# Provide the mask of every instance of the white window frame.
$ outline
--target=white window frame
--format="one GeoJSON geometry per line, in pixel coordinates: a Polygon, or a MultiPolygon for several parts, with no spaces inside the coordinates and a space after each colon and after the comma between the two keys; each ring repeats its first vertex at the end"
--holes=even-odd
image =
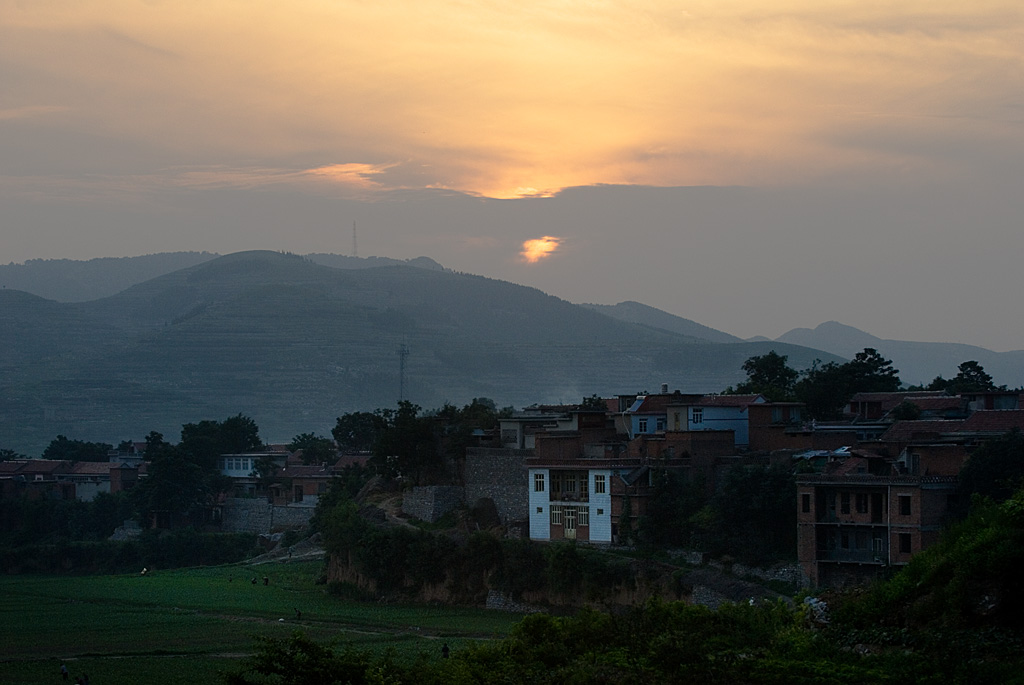
{"type": "Polygon", "coordinates": [[[606,476],[603,474],[594,474],[594,494],[606,494],[606,476]]]}
{"type": "Polygon", "coordinates": [[[534,473],[534,492],[545,492],[545,477],[544,473],[534,473]]]}

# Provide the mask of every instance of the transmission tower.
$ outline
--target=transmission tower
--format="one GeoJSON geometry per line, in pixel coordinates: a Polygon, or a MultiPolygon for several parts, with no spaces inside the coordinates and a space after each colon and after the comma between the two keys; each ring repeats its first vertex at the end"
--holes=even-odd
{"type": "Polygon", "coordinates": [[[352,256],[355,258],[358,258],[357,241],[356,223],[354,219],[353,223],[352,234],[352,256]]]}
{"type": "Polygon", "coordinates": [[[398,349],[398,354],[400,363],[399,370],[399,403],[405,400],[405,373],[406,359],[409,354],[409,349],[407,345],[401,344],[398,349]]]}

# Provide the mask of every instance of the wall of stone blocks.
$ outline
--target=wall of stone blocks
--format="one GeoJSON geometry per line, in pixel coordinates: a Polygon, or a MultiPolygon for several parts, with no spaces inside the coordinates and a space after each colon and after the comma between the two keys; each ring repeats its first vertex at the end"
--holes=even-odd
{"type": "Polygon", "coordinates": [[[465,491],[466,501],[471,505],[481,498],[489,498],[494,501],[500,518],[503,524],[513,521],[522,520],[528,518],[528,472],[525,466],[525,459],[534,455],[533,450],[528,450],[505,448],[470,448],[467,452],[464,471],[465,491]]]}
{"type": "Polygon", "coordinates": [[[225,503],[223,509],[222,528],[223,532],[242,532],[258,534],[270,533],[307,525],[315,509],[315,502],[304,502],[299,505],[283,506],[271,505],[264,499],[229,498],[225,503]]]}
{"type": "Polygon", "coordinates": [[[461,506],[465,501],[464,487],[456,486],[428,486],[424,487],[415,487],[403,494],[402,513],[432,523],[437,521],[447,513],[461,506]]]}

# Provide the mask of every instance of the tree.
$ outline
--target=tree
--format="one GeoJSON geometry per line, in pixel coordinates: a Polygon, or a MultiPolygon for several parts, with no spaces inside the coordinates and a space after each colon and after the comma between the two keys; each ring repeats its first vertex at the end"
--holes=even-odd
{"type": "Polygon", "coordinates": [[[890,414],[893,419],[900,421],[911,421],[920,419],[922,413],[920,407],[916,404],[908,400],[905,400],[891,410],[890,414]]]}
{"type": "Polygon", "coordinates": [[[108,460],[108,452],[112,450],[113,446],[105,443],[87,442],[80,440],[69,440],[65,435],[59,435],[47,446],[42,455],[42,459],[100,462],[108,460]]]}
{"type": "Polygon", "coordinates": [[[807,405],[808,412],[814,419],[829,420],[837,418],[842,409],[857,392],[893,392],[899,390],[902,384],[897,370],[893,368],[891,361],[884,358],[874,348],[866,348],[850,361],[843,364],[831,362],[819,367],[817,360],[795,387],[796,398],[807,405]]]}
{"type": "Polygon", "coordinates": [[[240,414],[222,421],[208,420],[182,425],[180,447],[191,459],[205,470],[214,470],[219,457],[224,454],[237,454],[256,451],[263,447],[258,428],[254,420],[240,414]]]}
{"type": "Polygon", "coordinates": [[[179,448],[164,444],[156,450],[155,458],[149,458],[148,475],[129,491],[131,500],[144,521],[150,512],[159,511],[169,512],[173,517],[188,517],[197,511],[200,506],[208,502],[214,493],[209,489],[209,482],[200,466],[194,462],[179,448]]]}
{"type": "Polygon", "coordinates": [[[380,412],[373,413],[367,412],[356,412],[345,414],[337,419],[336,425],[331,432],[339,448],[345,450],[367,452],[375,450],[378,441],[387,428],[387,421],[380,412]]]}
{"type": "Polygon", "coordinates": [[[973,452],[961,471],[958,488],[959,500],[962,509],[968,504],[973,495],[991,498],[998,502],[1008,499],[1016,490],[1024,485],[1024,435],[1016,429],[997,438],[987,441],[973,452]]]}
{"type": "Polygon", "coordinates": [[[313,433],[304,433],[295,436],[289,444],[288,449],[294,452],[300,450],[302,451],[302,459],[305,464],[319,464],[327,462],[334,462],[337,458],[337,449],[333,441],[313,433]]]}
{"type": "Polygon", "coordinates": [[[795,385],[795,394],[798,400],[805,404],[811,417],[820,420],[830,420],[836,418],[843,406],[852,395],[849,389],[848,379],[841,365],[831,362],[818,366],[818,360],[805,372],[803,378],[795,385]]]}
{"type": "Polygon", "coordinates": [[[780,355],[773,350],[766,354],[751,357],[741,366],[747,375],[747,381],[738,384],[734,390],[735,394],[761,394],[771,401],[791,401],[794,397],[793,393],[795,385],[799,377],[799,373],[787,365],[788,355],[780,355]]]}
{"type": "Polygon", "coordinates": [[[433,431],[432,419],[419,416],[420,407],[408,401],[400,401],[397,410],[386,409],[379,412],[387,424],[376,445],[374,451],[374,459],[381,472],[411,477],[417,484],[421,479],[424,469],[439,463],[438,442],[433,431]]]}
{"type": "Polygon", "coordinates": [[[850,395],[860,392],[894,392],[899,390],[902,384],[897,369],[893,368],[891,360],[884,359],[874,348],[866,348],[861,352],[857,353],[853,359],[842,366],[849,378],[850,388],[850,395]]]}
{"type": "Polygon", "coordinates": [[[13,450],[5,448],[0,448],[0,461],[8,461],[12,460],[27,459],[26,455],[18,453],[13,450]]]}
{"type": "Polygon", "coordinates": [[[957,394],[998,390],[992,378],[976,360],[962,362],[958,368],[958,374],[947,382],[945,389],[949,394],[957,394]]]}

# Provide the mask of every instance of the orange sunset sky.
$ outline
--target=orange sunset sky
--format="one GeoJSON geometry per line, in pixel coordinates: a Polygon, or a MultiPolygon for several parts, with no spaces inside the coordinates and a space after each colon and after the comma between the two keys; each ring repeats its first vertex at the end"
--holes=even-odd
{"type": "Polygon", "coordinates": [[[170,250],[350,252],[352,221],[359,222],[359,254],[407,258],[425,254],[449,267],[524,283],[576,302],[634,299],[742,336],[769,335],[835,318],[883,337],[968,342],[1002,350],[1024,348],[1017,257],[1024,253],[1021,191],[1024,154],[1024,18],[1019,2],[701,1],[404,2],[215,0],[0,0],[0,261],[133,255],[170,250]]]}

